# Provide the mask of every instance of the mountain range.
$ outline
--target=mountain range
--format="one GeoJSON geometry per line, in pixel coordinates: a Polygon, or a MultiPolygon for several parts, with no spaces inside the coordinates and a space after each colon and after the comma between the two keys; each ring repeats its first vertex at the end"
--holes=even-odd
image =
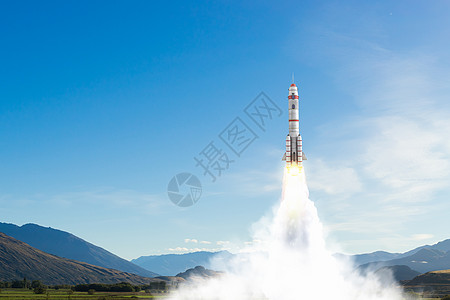
{"type": "Polygon", "coordinates": [[[199,278],[206,279],[212,277],[216,277],[222,275],[223,273],[212,270],[207,269],[202,266],[197,266],[194,268],[189,269],[184,272],[177,274],[176,277],[180,277],[186,280],[196,280],[194,279],[199,278]]]}
{"type": "Polygon", "coordinates": [[[356,265],[362,265],[373,262],[389,261],[403,258],[414,255],[418,252],[423,249],[427,249],[438,250],[442,252],[446,252],[450,251],[450,239],[445,240],[432,245],[424,245],[403,253],[393,253],[382,251],[378,251],[370,253],[363,254],[351,255],[350,256],[341,254],[336,254],[339,256],[344,256],[349,258],[353,260],[356,265]]]}
{"type": "Polygon", "coordinates": [[[378,269],[381,267],[398,265],[402,265],[410,267],[412,269],[422,273],[439,270],[443,270],[450,269],[450,251],[445,252],[431,248],[423,248],[415,253],[409,256],[399,258],[386,261],[371,262],[360,266],[364,269],[378,269]]]}
{"type": "MultiPolygon", "coordinates": [[[[109,269],[113,269],[146,277],[156,277],[160,274],[166,276],[173,276],[195,267],[200,266],[218,271],[224,271],[218,266],[225,265],[233,258],[246,259],[242,254],[233,254],[227,251],[212,252],[204,251],[182,254],[173,254],[142,256],[130,262],[117,256],[106,250],[90,243],[70,233],[55,229],[34,224],[26,224],[22,226],[4,223],[0,223],[0,231],[35,248],[54,256],[109,269]]],[[[416,275],[432,271],[450,269],[450,239],[431,245],[424,245],[403,253],[393,253],[382,251],[349,256],[341,254],[335,255],[349,258],[362,270],[371,270],[390,269],[398,280],[408,280],[416,275]]]]}
{"type": "Polygon", "coordinates": [[[403,265],[396,265],[392,266],[387,266],[379,268],[375,273],[377,274],[379,278],[389,279],[388,280],[389,285],[390,283],[390,278],[392,278],[398,282],[409,280],[410,280],[421,274],[420,272],[413,270],[407,266],[403,265]]]}
{"type": "Polygon", "coordinates": [[[22,226],[18,226],[13,224],[4,223],[0,223],[0,231],[31,246],[47,253],[61,257],[86,263],[106,268],[114,269],[147,277],[155,277],[159,275],[149,270],[136,265],[102,248],[92,244],[70,233],[56,229],[33,224],[26,224],[22,226]]]}
{"type": "MultiPolygon", "coordinates": [[[[394,272],[394,276],[400,280],[410,279],[419,274],[436,270],[450,269],[450,239],[448,239],[433,245],[424,245],[403,253],[393,253],[382,251],[378,251],[370,253],[352,255],[336,254],[337,257],[344,257],[349,259],[363,270],[369,269],[375,271],[384,267],[395,267],[390,269],[394,272]],[[407,265],[408,269],[398,267],[407,265]]],[[[221,271],[223,269],[217,268],[217,264],[211,265],[212,260],[224,264],[228,261],[236,257],[236,255],[226,251],[214,252],[201,251],[192,253],[143,256],[132,260],[132,262],[142,267],[164,275],[174,275],[199,265],[221,271]]],[[[245,257],[239,257],[239,259],[245,259],[245,257]]]]}
{"type": "Polygon", "coordinates": [[[53,285],[60,284],[73,284],[92,283],[96,282],[101,283],[111,283],[128,282],[134,284],[148,284],[152,281],[158,281],[161,279],[147,278],[133,274],[105,268],[56,256],[51,254],[46,253],[12,237],[0,232],[0,281],[20,280],[26,278],[29,280],[40,280],[44,283],[53,285]]]}
{"type": "Polygon", "coordinates": [[[441,298],[445,296],[450,294],[450,270],[440,270],[426,273],[418,276],[411,280],[404,282],[403,285],[404,290],[408,292],[421,293],[423,298],[441,298]]]}
{"type": "Polygon", "coordinates": [[[156,272],[161,275],[170,276],[180,273],[197,266],[203,266],[207,268],[211,268],[211,260],[217,262],[215,268],[218,272],[217,264],[224,263],[232,259],[235,255],[227,251],[210,252],[206,251],[201,251],[197,252],[180,254],[172,254],[158,255],[142,256],[136,259],[133,259],[131,262],[144,268],[156,272]]]}

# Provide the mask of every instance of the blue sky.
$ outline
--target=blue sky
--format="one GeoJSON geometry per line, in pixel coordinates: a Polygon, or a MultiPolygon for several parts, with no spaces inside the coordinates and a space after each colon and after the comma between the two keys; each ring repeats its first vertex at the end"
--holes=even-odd
{"type": "Polygon", "coordinates": [[[280,4],[269,1],[220,1],[159,3],[148,1],[65,1],[5,1],[0,3],[0,200],[2,221],[20,224],[32,222],[68,231],[127,259],[150,254],[185,252],[197,249],[229,249],[236,251],[251,240],[252,224],[268,213],[280,197],[283,164],[280,160],[287,131],[287,92],[293,71],[301,94],[301,131],[308,160],[305,164],[311,199],[315,202],[331,243],[339,244],[343,252],[354,253],[379,250],[400,251],[449,238],[450,146],[450,26],[448,1],[287,1],[280,4]],[[179,172],[194,173],[202,182],[203,194],[199,202],[188,208],[180,208],[171,203],[166,194],[168,181],[179,172]],[[259,136],[238,158],[217,137],[236,117],[240,117],[259,136]],[[195,164],[194,159],[213,140],[234,161],[214,183],[195,164]],[[282,115],[273,117],[263,131],[247,118],[244,108],[263,91],[283,110],[282,115]]]}

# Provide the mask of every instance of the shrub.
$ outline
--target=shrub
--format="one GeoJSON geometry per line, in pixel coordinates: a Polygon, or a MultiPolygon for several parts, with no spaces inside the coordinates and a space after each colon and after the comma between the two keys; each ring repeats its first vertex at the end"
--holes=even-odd
{"type": "Polygon", "coordinates": [[[450,300],[450,295],[447,295],[442,298],[440,299],[443,300],[450,300]]]}
{"type": "Polygon", "coordinates": [[[46,287],[44,286],[39,286],[34,288],[34,293],[37,294],[44,294],[46,291],[46,287]]]}
{"type": "Polygon", "coordinates": [[[25,288],[24,283],[22,280],[14,280],[11,285],[12,288],[25,288]]]}
{"type": "Polygon", "coordinates": [[[89,295],[94,295],[95,291],[94,289],[89,289],[88,292],[89,295]]]}
{"type": "Polygon", "coordinates": [[[44,285],[38,280],[33,280],[31,284],[31,287],[34,289],[38,287],[40,287],[44,285]]]}

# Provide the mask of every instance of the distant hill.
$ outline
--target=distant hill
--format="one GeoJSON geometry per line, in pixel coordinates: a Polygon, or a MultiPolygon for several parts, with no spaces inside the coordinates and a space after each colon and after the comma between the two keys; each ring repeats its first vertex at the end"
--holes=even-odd
{"type": "Polygon", "coordinates": [[[423,293],[424,297],[442,297],[450,294],[450,270],[440,270],[426,273],[418,276],[411,280],[404,282],[403,286],[406,291],[412,291],[414,292],[423,293]]]}
{"type": "Polygon", "coordinates": [[[197,266],[194,268],[189,269],[184,272],[177,274],[176,277],[180,277],[186,280],[191,279],[200,278],[204,278],[215,277],[220,275],[224,273],[206,269],[202,266],[197,266]]]}
{"type": "MultiPolygon", "coordinates": [[[[386,267],[398,266],[402,265],[410,268],[412,272],[408,273],[405,269],[394,269],[399,272],[405,271],[406,273],[398,276],[404,280],[413,275],[416,271],[422,273],[433,270],[450,268],[446,261],[445,252],[450,251],[450,238],[433,245],[424,245],[403,253],[393,253],[382,251],[354,255],[334,254],[339,258],[347,258],[353,260],[356,266],[362,266],[363,269],[369,267],[373,271],[386,267]],[[436,258],[424,263],[424,256],[427,250],[436,251],[440,254],[436,258]]],[[[196,266],[200,265],[220,271],[225,270],[216,265],[211,266],[209,262],[213,259],[223,265],[227,265],[227,261],[236,258],[246,260],[245,254],[232,254],[226,251],[214,252],[201,251],[192,253],[143,256],[133,260],[132,262],[148,270],[164,275],[174,275],[196,266]]]]}
{"type": "Polygon", "coordinates": [[[395,280],[399,282],[401,281],[410,280],[421,274],[420,272],[413,270],[407,266],[401,265],[395,265],[393,266],[389,266],[383,267],[379,269],[375,272],[378,276],[380,278],[385,278],[387,277],[382,275],[387,272],[392,275],[395,280]]]}
{"type": "Polygon", "coordinates": [[[446,284],[450,285],[450,270],[438,270],[440,271],[436,271],[428,272],[424,274],[418,276],[408,282],[408,285],[413,285],[434,284],[446,284]]]}
{"type": "Polygon", "coordinates": [[[450,252],[445,252],[431,248],[422,248],[417,252],[409,256],[391,260],[379,262],[374,262],[360,266],[363,268],[369,268],[376,269],[380,267],[386,266],[401,265],[405,265],[409,267],[414,270],[424,273],[432,271],[450,269],[450,252]]]}
{"type": "Polygon", "coordinates": [[[40,280],[46,284],[71,284],[94,283],[109,283],[128,282],[134,284],[147,284],[152,281],[157,281],[160,279],[148,278],[133,274],[105,268],[89,264],[55,256],[34,248],[27,244],[4,234],[0,232],[0,281],[8,281],[26,278],[30,280],[40,280]]]}
{"type": "Polygon", "coordinates": [[[355,263],[355,264],[359,265],[377,261],[384,261],[402,257],[403,253],[392,253],[384,251],[378,251],[370,253],[353,255],[352,258],[355,263]]]}
{"type": "Polygon", "coordinates": [[[143,256],[132,260],[132,262],[148,270],[151,270],[162,275],[171,276],[185,271],[196,266],[204,266],[210,269],[210,261],[213,259],[226,262],[226,261],[231,259],[234,255],[227,251],[212,252],[202,251],[183,254],[173,254],[161,255],[143,256]]]}
{"type": "Polygon", "coordinates": [[[436,250],[440,250],[441,251],[446,252],[450,251],[450,239],[448,239],[443,241],[442,241],[435,244],[434,245],[426,246],[425,247],[431,248],[436,250]]]}
{"type": "Polygon", "coordinates": [[[403,256],[409,256],[416,253],[420,250],[425,249],[440,250],[438,251],[446,252],[450,251],[450,239],[447,239],[432,245],[427,245],[421,246],[407,252],[403,253],[403,256]]]}
{"type": "Polygon", "coordinates": [[[346,257],[352,259],[356,265],[362,265],[367,264],[373,262],[377,262],[388,261],[407,257],[417,253],[418,252],[423,249],[440,250],[438,251],[446,252],[450,251],[450,239],[445,240],[432,245],[424,245],[403,253],[392,253],[384,251],[378,251],[370,253],[351,255],[336,254],[336,256],[341,257],[346,257]]]}
{"type": "Polygon", "coordinates": [[[34,224],[26,224],[22,226],[18,226],[13,224],[0,223],[0,232],[2,232],[47,253],[53,254],[62,257],[88,263],[94,265],[118,270],[135,274],[146,277],[155,277],[159,275],[147,269],[144,269],[101,248],[81,239],[70,233],[48,227],[44,227],[34,224]]]}

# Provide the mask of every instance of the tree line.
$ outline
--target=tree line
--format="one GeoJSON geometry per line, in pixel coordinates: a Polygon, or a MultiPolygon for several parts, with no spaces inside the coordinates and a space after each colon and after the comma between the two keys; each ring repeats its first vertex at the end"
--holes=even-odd
{"type": "Polygon", "coordinates": [[[42,294],[46,292],[47,286],[43,284],[40,280],[35,280],[31,281],[26,279],[26,278],[21,279],[23,280],[15,280],[8,282],[9,281],[0,282],[0,288],[5,288],[32,289],[37,294],[42,294]]]}
{"type": "Polygon", "coordinates": [[[74,286],[73,290],[82,292],[86,292],[92,290],[103,292],[138,292],[142,290],[157,290],[162,291],[166,290],[166,281],[159,281],[157,282],[152,282],[147,285],[133,285],[129,283],[124,282],[113,284],[100,284],[96,283],[90,284],[80,284],[74,286]]]}
{"type": "Polygon", "coordinates": [[[100,292],[138,292],[142,290],[148,291],[152,290],[165,291],[166,289],[166,282],[164,281],[151,282],[150,284],[144,285],[133,285],[129,283],[125,282],[110,284],[93,283],[91,284],[65,285],[58,285],[48,286],[44,284],[39,280],[35,280],[31,281],[26,278],[21,279],[23,280],[4,281],[0,283],[0,288],[6,288],[31,289],[38,294],[42,294],[46,292],[47,288],[56,289],[69,289],[74,291],[85,292],[92,290],[100,292]]]}

